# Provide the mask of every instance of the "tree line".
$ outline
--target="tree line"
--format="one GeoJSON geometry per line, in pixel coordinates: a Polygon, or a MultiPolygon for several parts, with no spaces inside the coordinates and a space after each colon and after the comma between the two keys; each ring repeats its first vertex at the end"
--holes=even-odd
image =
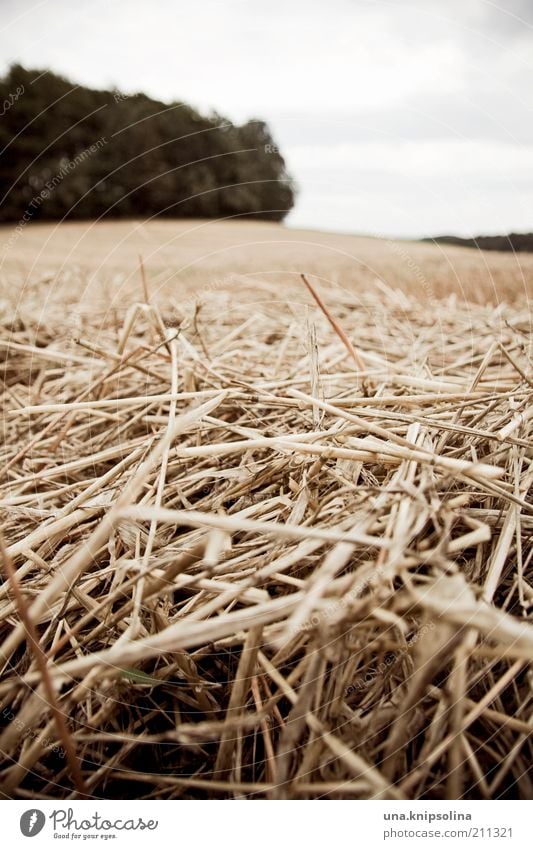
{"type": "Polygon", "coordinates": [[[55,73],[13,65],[0,82],[0,221],[58,220],[109,217],[218,217],[246,216],[281,221],[294,205],[295,188],[266,122],[253,119],[239,126],[217,114],[204,116],[183,102],[163,103],[140,93],[128,96],[116,90],[96,90],[76,84],[55,73]]]}
{"type": "Polygon", "coordinates": [[[478,236],[474,238],[466,238],[455,236],[440,236],[433,238],[424,239],[423,241],[429,241],[441,244],[446,244],[474,248],[491,251],[524,252],[533,252],[533,233],[511,233],[506,235],[478,236]]]}

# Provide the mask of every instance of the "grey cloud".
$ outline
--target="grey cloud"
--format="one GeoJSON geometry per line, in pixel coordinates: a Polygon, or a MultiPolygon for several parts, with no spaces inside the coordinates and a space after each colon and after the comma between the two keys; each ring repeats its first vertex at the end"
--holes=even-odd
{"type": "Polygon", "coordinates": [[[421,139],[436,140],[461,138],[462,139],[500,141],[519,145],[533,143],[533,118],[531,108],[505,91],[473,92],[452,98],[446,96],[422,97],[407,105],[386,109],[325,113],[314,115],[306,113],[272,114],[271,121],[286,144],[354,143],[371,141],[421,139]]]}

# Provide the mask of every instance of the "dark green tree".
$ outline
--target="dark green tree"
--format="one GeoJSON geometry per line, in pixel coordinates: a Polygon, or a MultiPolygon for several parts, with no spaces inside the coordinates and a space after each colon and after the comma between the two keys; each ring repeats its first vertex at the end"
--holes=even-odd
{"type": "Polygon", "coordinates": [[[126,96],[116,91],[99,91],[76,85],[57,74],[13,66],[0,82],[0,221],[10,221],[72,218],[177,216],[216,217],[245,215],[278,221],[283,219],[293,206],[295,189],[267,125],[258,119],[237,127],[219,115],[203,116],[184,103],[165,104],[141,94],[126,96]]]}

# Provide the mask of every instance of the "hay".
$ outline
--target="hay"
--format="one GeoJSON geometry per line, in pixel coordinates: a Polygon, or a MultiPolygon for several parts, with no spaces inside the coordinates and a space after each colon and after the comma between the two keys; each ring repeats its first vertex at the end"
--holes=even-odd
{"type": "Polygon", "coordinates": [[[238,297],[214,290],[201,306],[150,298],[143,267],[144,299],[118,321],[116,311],[69,314],[74,333],[65,330],[65,306],[28,301],[2,330],[1,349],[5,376],[1,499],[6,577],[0,588],[0,720],[0,792],[7,798],[133,797],[138,798],[530,798],[531,681],[527,671],[533,648],[531,565],[531,422],[530,313],[524,308],[417,302],[382,286],[360,298],[315,283],[286,294],[286,300],[257,300],[260,287],[244,287],[238,297]]]}

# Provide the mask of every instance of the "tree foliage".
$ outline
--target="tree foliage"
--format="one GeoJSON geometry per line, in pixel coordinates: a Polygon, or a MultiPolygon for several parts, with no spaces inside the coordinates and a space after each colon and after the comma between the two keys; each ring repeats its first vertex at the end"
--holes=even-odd
{"type": "Polygon", "coordinates": [[[481,250],[516,252],[533,252],[533,233],[511,233],[507,235],[478,236],[474,238],[464,238],[457,236],[441,236],[422,240],[442,244],[446,244],[474,248],[481,250]]]}
{"type": "Polygon", "coordinates": [[[164,104],[139,93],[128,97],[117,91],[100,91],[77,85],[54,73],[30,70],[15,64],[0,82],[0,221],[74,218],[175,216],[200,217],[248,216],[281,221],[294,204],[294,187],[267,125],[256,119],[238,127],[215,113],[206,118],[185,103],[164,104]]]}

